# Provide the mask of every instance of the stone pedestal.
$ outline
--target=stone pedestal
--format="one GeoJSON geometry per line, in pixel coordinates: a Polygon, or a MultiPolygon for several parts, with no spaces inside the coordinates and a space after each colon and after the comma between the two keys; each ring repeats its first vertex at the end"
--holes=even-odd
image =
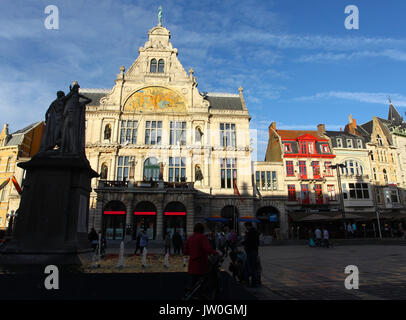
{"type": "Polygon", "coordinates": [[[88,236],[89,200],[91,188],[91,179],[99,175],[92,170],[86,158],[73,155],[47,155],[43,156],[36,156],[28,162],[21,163],[17,165],[26,170],[26,177],[23,183],[23,191],[21,197],[20,206],[16,213],[13,235],[13,240],[0,251],[0,265],[15,264],[41,264],[45,263],[68,264],[80,264],[83,257],[87,258],[90,247],[88,236]]]}

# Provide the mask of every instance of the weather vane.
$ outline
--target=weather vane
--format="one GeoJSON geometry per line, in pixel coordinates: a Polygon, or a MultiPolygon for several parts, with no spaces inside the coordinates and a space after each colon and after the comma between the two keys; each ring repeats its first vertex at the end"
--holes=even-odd
{"type": "Polygon", "coordinates": [[[162,6],[159,6],[158,11],[158,25],[161,26],[162,26],[162,6]]]}

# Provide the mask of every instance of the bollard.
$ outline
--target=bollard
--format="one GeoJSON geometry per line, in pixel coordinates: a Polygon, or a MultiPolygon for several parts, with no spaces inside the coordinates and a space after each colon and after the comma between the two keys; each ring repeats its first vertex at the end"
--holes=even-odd
{"type": "Polygon", "coordinates": [[[164,266],[165,268],[169,268],[169,255],[167,252],[165,255],[164,262],[164,266]]]}
{"type": "Polygon", "coordinates": [[[118,259],[117,268],[120,269],[124,267],[124,241],[122,241],[120,245],[119,257],[118,259]]]}

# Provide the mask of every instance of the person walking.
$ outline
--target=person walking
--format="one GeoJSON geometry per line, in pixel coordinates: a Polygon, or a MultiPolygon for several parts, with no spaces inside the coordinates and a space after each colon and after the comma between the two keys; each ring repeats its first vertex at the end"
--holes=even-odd
{"type": "Polygon", "coordinates": [[[214,250],[211,246],[208,239],[204,234],[204,227],[202,223],[197,223],[194,227],[194,232],[185,242],[183,250],[184,254],[189,256],[188,274],[190,275],[190,286],[193,287],[202,277],[206,273],[208,269],[208,255],[217,255],[217,251],[214,250]]]}
{"type": "Polygon", "coordinates": [[[174,249],[174,254],[176,254],[180,255],[181,253],[182,248],[183,244],[183,240],[181,236],[178,231],[175,231],[175,232],[172,238],[172,241],[174,249]]]}
{"type": "Polygon", "coordinates": [[[140,244],[141,254],[143,253],[144,249],[145,248],[146,248],[148,241],[148,237],[145,230],[143,230],[140,237],[140,244]]]}
{"type": "Polygon", "coordinates": [[[323,228],[323,245],[327,248],[329,248],[329,233],[327,229],[328,228],[323,228]]]}
{"type": "Polygon", "coordinates": [[[347,232],[349,237],[352,238],[353,238],[353,229],[351,223],[348,223],[347,228],[347,232]]]}
{"type": "Polygon", "coordinates": [[[96,230],[94,229],[96,228],[92,228],[88,236],[89,242],[90,240],[91,247],[94,251],[96,250],[98,243],[98,235],[96,230]]]}
{"type": "Polygon", "coordinates": [[[356,238],[357,236],[357,227],[355,222],[353,222],[352,225],[353,237],[356,238]]]}
{"type": "Polygon", "coordinates": [[[315,242],[313,238],[313,232],[311,228],[308,231],[309,242],[309,246],[311,247],[315,247],[316,246],[315,242]]]}
{"type": "Polygon", "coordinates": [[[315,243],[317,247],[320,247],[321,245],[322,237],[322,233],[318,226],[315,231],[315,243]]]}
{"type": "Polygon", "coordinates": [[[245,222],[246,231],[245,238],[242,244],[243,244],[247,257],[246,263],[245,274],[245,281],[253,287],[257,287],[260,285],[259,262],[258,250],[259,244],[259,234],[250,221],[245,222]]]}
{"type": "Polygon", "coordinates": [[[135,256],[137,253],[139,249],[140,251],[140,245],[141,233],[138,233],[136,237],[136,246],[134,254],[135,256]]]}
{"type": "Polygon", "coordinates": [[[171,253],[171,237],[170,232],[167,232],[164,240],[165,242],[165,254],[169,253],[170,255],[171,253]]]}

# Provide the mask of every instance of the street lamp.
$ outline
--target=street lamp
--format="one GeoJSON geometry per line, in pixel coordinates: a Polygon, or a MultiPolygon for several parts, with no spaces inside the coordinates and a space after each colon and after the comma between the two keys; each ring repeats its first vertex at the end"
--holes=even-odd
{"type": "Polygon", "coordinates": [[[337,173],[337,177],[340,194],[340,204],[342,212],[342,218],[344,229],[344,235],[346,239],[347,237],[347,231],[345,219],[345,211],[343,193],[342,189],[340,172],[339,168],[344,169],[342,168],[346,168],[346,165],[344,164],[337,164],[335,165],[331,165],[330,168],[335,169],[336,169],[337,173]]]}

